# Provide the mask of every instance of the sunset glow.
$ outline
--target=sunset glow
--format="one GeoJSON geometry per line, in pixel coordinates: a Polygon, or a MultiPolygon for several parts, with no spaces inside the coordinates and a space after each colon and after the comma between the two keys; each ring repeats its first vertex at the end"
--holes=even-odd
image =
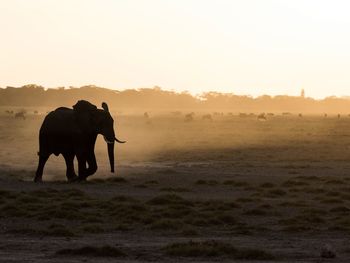
{"type": "Polygon", "coordinates": [[[180,91],[187,90],[193,94],[209,91],[229,92],[256,96],[264,94],[276,94],[299,95],[301,88],[305,89],[306,95],[318,98],[333,95],[339,96],[350,95],[350,34],[349,1],[283,0],[222,0],[218,1],[184,0],[177,1],[163,0],[136,1],[110,0],[98,1],[86,0],[62,1],[44,0],[5,0],[0,2],[0,36],[0,87],[21,85],[34,83],[48,87],[73,86],[92,84],[115,89],[121,89],[159,86],[165,89],[180,91]]]}

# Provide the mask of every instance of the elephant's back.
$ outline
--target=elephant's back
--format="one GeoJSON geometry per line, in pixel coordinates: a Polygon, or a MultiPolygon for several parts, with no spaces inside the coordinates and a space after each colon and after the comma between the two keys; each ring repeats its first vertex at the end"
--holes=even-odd
{"type": "Polygon", "coordinates": [[[72,133],[76,127],[76,123],[74,114],[73,110],[68,108],[60,107],[55,110],[50,112],[45,118],[41,127],[40,132],[41,133],[51,133],[55,134],[56,133],[60,134],[65,133],[72,133]]]}

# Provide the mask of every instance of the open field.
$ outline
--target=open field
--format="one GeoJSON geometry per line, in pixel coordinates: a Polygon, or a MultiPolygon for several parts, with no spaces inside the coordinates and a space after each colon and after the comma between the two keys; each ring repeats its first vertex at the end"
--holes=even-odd
{"type": "Polygon", "coordinates": [[[24,120],[2,113],[0,119],[0,262],[183,262],[235,261],[240,262],[350,262],[350,256],[350,139],[350,117],[345,116],[285,116],[277,115],[268,117],[266,121],[258,121],[256,116],[239,117],[235,114],[212,114],[212,120],[202,119],[203,113],[196,113],[193,121],[184,122],[184,114],[151,114],[148,120],[142,115],[115,114],[115,129],[119,138],[127,140],[126,145],[116,145],[116,175],[110,174],[106,146],[102,138],[97,139],[96,154],[99,171],[85,183],[66,183],[64,159],[52,156],[45,167],[43,184],[32,183],[37,163],[38,133],[44,114],[30,115],[24,120]],[[331,259],[333,251],[337,258],[331,259]]]}

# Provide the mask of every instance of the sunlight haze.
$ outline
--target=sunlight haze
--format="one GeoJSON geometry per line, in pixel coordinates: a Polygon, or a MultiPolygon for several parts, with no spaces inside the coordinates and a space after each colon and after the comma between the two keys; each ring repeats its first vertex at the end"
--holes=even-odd
{"type": "Polygon", "coordinates": [[[151,87],[156,85],[168,90],[187,91],[193,94],[209,91],[228,92],[256,96],[264,94],[275,95],[279,94],[298,95],[303,87],[307,96],[321,98],[332,95],[341,96],[349,95],[350,79],[350,26],[350,1],[292,0],[226,0],[215,1],[191,0],[138,0],[102,0],[59,0],[1,0],[0,5],[0,37],[0,87],[17,86],[33,83],[47,87],[76,86],[91,84],[116,89],[151,87]]]}

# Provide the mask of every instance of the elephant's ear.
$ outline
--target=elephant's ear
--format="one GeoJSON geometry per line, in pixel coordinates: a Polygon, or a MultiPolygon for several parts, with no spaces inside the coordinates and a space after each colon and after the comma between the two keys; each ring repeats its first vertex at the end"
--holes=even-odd
{"type": "Polygon", "coordinates": [[[109,112],[109,109],[107,103],[103,102],[102,103],[102,108],[107,112],[109,112]]]}
{"type": "Polygon", "coordinates": [[[76,120],[78,125],[82,130],[87,131],[94,132],[95,128],[96,128],[94,124],[94,117],[93,117],[97,111],[97,107],[89,102],[84,100],[80,100],[73,106],[73,110],[76,114],[76,120]]]}
{"type": "Polygon", "coordinates": [[[97,107],[89,102],[85,100],[79,100],[73,107],[74,110],[79,113],[90,113],[97,110],[97,107]]]}

